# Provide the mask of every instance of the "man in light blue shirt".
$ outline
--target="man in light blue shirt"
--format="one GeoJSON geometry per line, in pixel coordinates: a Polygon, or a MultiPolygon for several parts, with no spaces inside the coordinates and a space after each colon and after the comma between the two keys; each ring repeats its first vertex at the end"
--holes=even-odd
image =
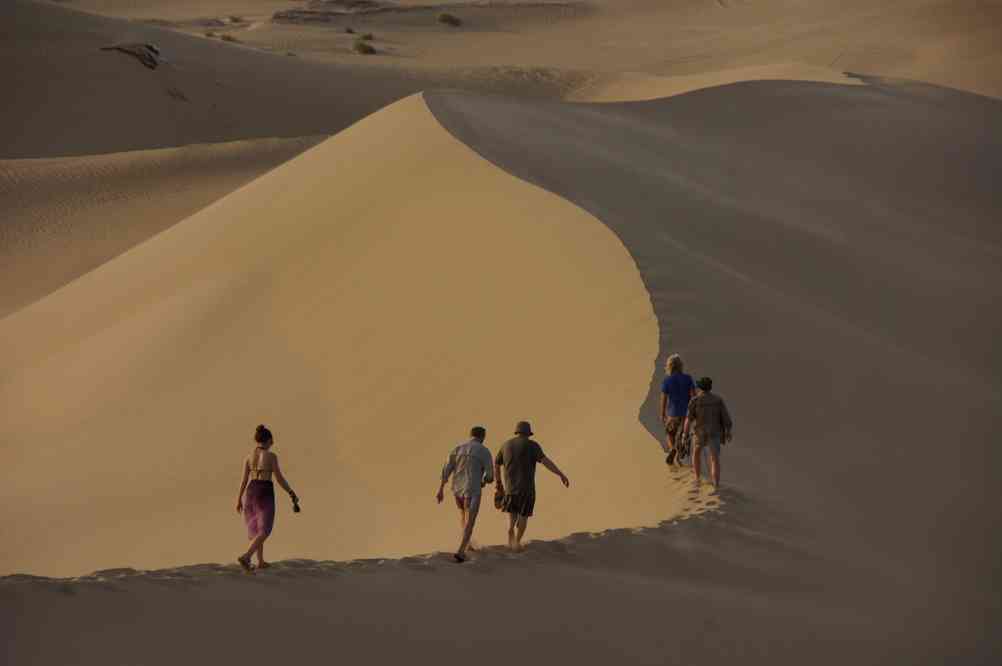
{"type": "Polygon", "coordinates": [[[454,557],[457,563],[464,562],[480,507],[483,487],[494,481],[492,453],[483,445],[487,432],[482,426],[476,426],[471,429],[471,439],[453,449],[442,471],[441,483],[435,498],[439,504],[443,501],[445,484],[452,477],[452,489],[457,507],[460,512],[462,531],[461,543],[454,557]]]}

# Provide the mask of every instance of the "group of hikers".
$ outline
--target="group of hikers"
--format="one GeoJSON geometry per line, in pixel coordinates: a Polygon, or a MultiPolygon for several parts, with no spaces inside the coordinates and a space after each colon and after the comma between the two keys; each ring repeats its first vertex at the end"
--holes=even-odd
{"type": "MultiPolygon", "coordinates": [[[[508,515],[508,547],[515,551],[521,550],[523,536],[535,506],[535,468],[540,463],[559,478],[565,487],[570,487],[570,480],[544,452],[534,439],[530,422],[519,420],[511,437],[493,457],[485,444],[487,432],[483,426],[473,426],[469,439],[452,449],[442,469],[436,502],[443,503],[445,484],[451,481],[451,489],[460,518],[461,530],[460,544],[453,557],[457,563],[465,562],[481,504],[483,488],[494,483],[494,507],[508,515]]],[[[725,403],[712,389],[712,380],[707,376],[695,381],[685,372],[681,357],[674,353],[666,361],[666,374],[661,386],[660,419],[665,429],[664,449],[668,466],[691,464],[696,486],[700,486],[703,455],[708,456],[710,479],[715,490],[720,484],[720,450],[732,437],[733,423],[725,403]]],[[[299,511],[299,499],[283,475],[276,454],[270,450],[274,442],[271,430],[260,424],[254,434],[255,449],[245,458],[236,508],[243,516],[248,532],[249,548],[236,560],[247,573],[270,566],[264,559],[264,543],[271,534],[275,515],[273,479],[290,495],[295,513],[299,511]],[[251,561],[256,556],[256,567],[251,561]]]]}

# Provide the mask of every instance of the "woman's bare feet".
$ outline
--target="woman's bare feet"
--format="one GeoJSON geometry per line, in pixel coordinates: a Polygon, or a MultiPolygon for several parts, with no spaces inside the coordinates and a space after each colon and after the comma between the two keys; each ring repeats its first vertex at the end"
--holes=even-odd
{"type": "Polygon", "coordinates": [[[256,567],[258,569],[263,569],[270,568],[271,564],[267,562],[261,561],[259,561],[256,567]]]}
{"type": "Polygon", "coordinates": [[[237,561],[245,573],[253,573],[253,569],[251,565],[250,557],[245,554],[245,555],[238,557],[237,561]]]}

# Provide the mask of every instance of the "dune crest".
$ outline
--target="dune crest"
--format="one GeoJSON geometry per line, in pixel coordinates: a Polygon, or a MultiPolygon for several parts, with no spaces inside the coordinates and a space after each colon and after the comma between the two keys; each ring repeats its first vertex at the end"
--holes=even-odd
{"type": "MultiPolygon", "coordinates": [[[[454,509],[435,506],[432,496],[443,457],[475,422],[488,427],[488,445],[495,451],[519,418],[531,418],[545,450],[567,470],[573,485],[568,493],[541,472],[539,511],[529,536],[538,538],[625,524],[654,524],[683,510],[685,490],[665,475],[656,444],[636,420],[657,352],[657,328],[650,301],[631,257],[606,226],[561,198],[511,177],[479,157],[440,127],[417,95],[377,113],[0,323],[0,405],[9,435],[4,451],[13,480],[2,490],[4,507],[31,506],[30,513],[4,511],[3,520],[19,533],[18,547],[4,551],[0,570],[63,575],[112,566],[158,567],[187,561],[224,560],[243,543],[243,528],[233,509],[240,462],[258,421],[272,425],[287,474],[303,499],[304,513],[293,518],[282,496],[273,558],[391,556],[453,545],[454,509]],[[49,525],[59,520],[72,552],[49,548],[49,525]]],[[[491,511],[484,514],[479,537],[488,543],[503,536],[502,521],[491,511]]]]}
{"type": "Polygon", "coordinates": [[[863,85],[862,81],[846,73],[823,67],[800,63],[778,63],[771,65],[736,67],[694,74],[669,76],[659,76],[640,73],[625,73],[598,77],[569,96],[571,101],[606,102],[644,101],[678,95],[701,89],[745,81],[776,80],[796,80],[853,85],[863,85]]]}

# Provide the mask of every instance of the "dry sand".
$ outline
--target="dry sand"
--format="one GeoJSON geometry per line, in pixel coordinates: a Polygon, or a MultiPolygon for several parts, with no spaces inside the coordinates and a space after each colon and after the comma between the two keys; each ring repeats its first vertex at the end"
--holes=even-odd
{"type": "MultiPolygon", "coordinates": [[[[4,350],[0,404],[13,441],[32,441],[33,447],[8,446],[12,480],[3,491],[4,506],[29,506],[31,511],[5,514],[19,532],[19,547],[5,551],[0,569],[74,575],[113,563],[155,567],[238,552],[242,529],[232,510],[240,460],[258,421],[274,426],[280,453],[308,511],[300,521],[283,518],[273,557],[337,557],[394,555],[449,546],[455,523],[454,508],[435,509],[431,496],[440,464],[473,423],[486,425],[495,449],[520,417],[533,419],[543,445],[581,488],[576,495],[543,484],[533,536],[552,536],[607,527],[626,518],[630,525],[654,524],[680,510],[685,488],[672,485],[657,458],[637,469],[636,458],[658,448],[635,419],[656,354],[657,333],[650,302],[631,258],[606,227],[563,200],[508,176],[477,157],[439,128],[417,96],[387,108],[2,322],[4,350]],[[48,549],[51,523],[59,521],[72,549],[48,549]]],[[[493,541],[504,535],[498,517],[485,515],[482,538],[493,541]]]]}
{"type": "MultiPolygon", "coordinates": [[[[660,322],[661,354],[681,349],[694,372],[710,374],[738,414],[738,442],[726,452],[727,475],[810,537],[795,541],[815,555],[785,569],[786,576],[825,583],[815,600],[821,605],[850,590],[861,615],[886,602],[890,618],[879,625],[901,633],[930,664],[951,654],[998,655],[990,627],[998,618],[998,533],[1002,498],[995,472],[1002,460],[990,434],[1002,425],[1002,358],[997,345],[1002,323],[994,305],[1002,298],[1000,213],[994,174],[1002,168],[1002,102],[936,87],[870,79],[867,86],[761,81],[707,89],[663,101],[595,106],[520,101],[455,94],[428,97],[437,118],[466,144],[511,173],[578,203],[615,230],[637,260],[660,322]],[[952,465],[959,445],[968,464],[952,465]],[[943,411],[943,427],[930,423],[943,411]]],[[[642,414],[653,432],[657,390],[654,386],[642,414]]],[[[890,634],[881,645],[893,654],[906,648],[890,634]]],[[[842,630],[827,626],[815,635],[835,639],[842,630]]],[[[848,629],[841,640],[857,640],[848,629]]]]}
{"type": "MultiPolygon", "coordinates": [[[[376,34],[377,56],[353,56],[344,27],[272,23],[270,13],[304,4],[248,0],[178,2],[80,0],[54,5],[17,0],[0,5],[0,84],[9,91],[0,132],[5,311],[27,305],[0,321],[0,408],[5,436],[1,573],[92,575],[63,580],[16,574],[0,580],[0,639],[7,664],[199,662],[270,657],[303,661],[441,659],[510,664],[512,627],[531,660],[592,663],[997,663],[999,455],[991,443],[1000,410],[998,173],[1002,164],[1002,113],[996,100],[868,74],[919,79],[1002,97],[1001,6],[973,1],[635,1],[568,7],[457,7],[463,28],[428,25],[423,9],[364,16],[356,26],[376,34]],[[539,512],[523,555],[489,547],[461,568],[436,551],[455,545],[455,511],[432,501],[439,463],[474,421],[487,424],[491,448],[523,417],[533,419],[544,447],[572,476],[570,492],[541,470],[539,512]],[[716,379],[738,421],[738,440],[725,451],[725,490],[719,498],[691,492],[662,466],[653,423],[657,363],[675,349],[716,379]],[[283,463],[305,504],[295,517],[282,497],[269,557],[286,561],[252,578],[229,566],[179,564],[232,558],[244,535],[232,506],[240,461],[256,422],[272,424],[283,463]],[[157,42],[169,62],[153,71],[103,45],[157,42]],[[520,99],[453,93],[412,94],[439,87],[503,93],[520,99]],[[207,26],[240,39],[232,44],[203,36],[207,26]],[[266,622],[276,641],[246,640],[266,622]],[[559,97],[612,103],[589,105],[537,101],[559,97]],[[335,136],[269,173],[269,169],[335,132],[335,136]]],[[[504,535],[501,518],[487,508],[477,537],[494,544],[504,535]]]]}
{"type": "Polygon", "coordinates": [[[5,217],[0,233],[0,281],[7,286],[0,295],[0,317],[47,294],[164,229],[319,142],[323,137],[309,137],[294,139],[263,139],[78,157],[0,160],[0,205],[5,217]]]}

